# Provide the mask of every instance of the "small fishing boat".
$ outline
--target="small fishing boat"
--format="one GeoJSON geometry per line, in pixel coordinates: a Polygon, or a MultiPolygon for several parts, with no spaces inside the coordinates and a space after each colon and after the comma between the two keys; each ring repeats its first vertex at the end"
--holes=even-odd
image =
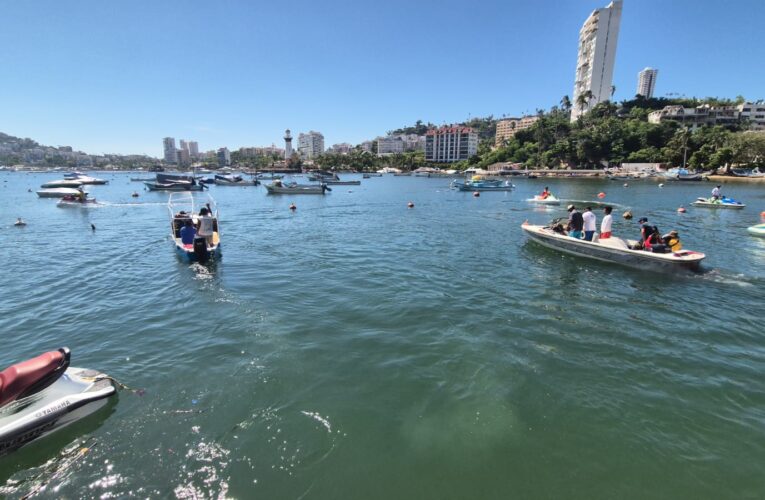
{"type": "Polygon", "coordinates": [[[759,224],[746,228],[748,232],[754,236],[765,237],[765,224],[759,224]]]}
{"type": "Polygon", "coordinates": [[[19,217],[14,224],[14,226],[21,227],[26,226],[27,224],[23,219],[19,217]]]}
{"type": "Polygon", "coordinates": [[[660,174],[661,176],[670,180],[687,181],[699,181],[704,179],[702,174],[690,171],[684,168],[679,167],[670,169],[660,174]]]}
{"type": "Polygon", "coordinates": [[[255,175],[255,178],[261,180],[274,180],[281,179],[284,177],[282,174],[278,174],[265,172],[262,172],[255,175]]]}
{"type": "Polygon", "coordinates": [[[98,185],[104,185],[108,183],[108,181],[103,179],[88,176],[80,172],[71,172],[64,175],[64,179],[75,180],[83,184],[98,185]]]}
{"type": "Polygon", "coordinates": [[[384,174],[375,172],[376,173],[364,173],[362,177],[365,179],[367,179],[373,177],[382,177],[382,175],[384,174]]]}
{"type": "Polygon", "coordinates": [[[43,189],[36,191],[37,195],[42,198],[61,198],[68,195],[76,196],[82,191],[72,188],[50,188],[48,189],[43,189]]]}
{"type": "Polygon", "coordinates": [[[295,183],[286,184],[276,179],[273,183],[265,185],[268,194],[318,194],[323,195],[327,191],[332,191],[326,184],[303,184],[303,185],[295,183]]]}
{"type": "Polygon", "coordinates": [[[171,240],[178,255],[187,262],[196,262],[205,263],[211,260],[221,259],[222,255],[220,240],[220,227],[217,207],[211,196],[200,199],[195,198],[191,193],[171,193],[168,203],[168,209],[170,213],[171,235],[171,240]],[[209,241],[205,237],[195,236],[192,243],[184,243],[182,237],[181,230],[189,220],[195,228],[200,226],[200,212],[205,208],[212,221],[212,236],[209,241]]]}
{"type": "Polygon", "coordinates": [[[232,174],[224,175],[216,174],[213,180],[214,184],[221,186],[256,186],[261,184],[257,179],[253,180],[246,180],[240,175],[236,175],[232,174]]]}
{"type": "Polygon", "coordinates": [[[151,182],[155,181],[155,178],[140,178],[132,177],[131,176],[130,181],[135,182],[151,182]]]}
{"type": "Polygon", "coordinates": [[[91,414],[106,405],[108,398],[116,394],[116,388],[108,376],[93,370],[70,367],[70,352],[68,348],[62,348],[14,365],[0,372],[0,455],[5,455],[35,440],[43,437],[91,414]]]}
{"type": "Polygon", "coordinates": [[[515,188],[514,184],[508,180],[488,179],[476,178],[476,175],[471,181],[453,180],[451,186],[461,191],[509,191],[515,188]]]}
{"type": "Polygon", "coordinates": [[[757,167],[751,170],[741,169],[732,168],[730,171],[731,175],[738,177],[760,178],[765,177],[765,172],[761,172],[757,167]]]}
{"type": "Polygon", "coordinates": [[[43,184],[42,183],[41,188],[76,188],[81,187],[83,183],[77,180],[66,179],[62,180],[51,181],[43,184]]]}
{"type": "Polygon", "coordinates": [[[527,201],[538,204],[551,205],[559,205],[561,200],[551,194],[546,197],[543,197],[539,195],[535,195],[533,198],[527,199],[527,201]]]}
{"type": "Polygon", "coordinates": [[[745,207],[746,205],[733,199],[725,197],[721,198],[706,198],[700,197],[691,204],[697,207],[714,208],[741,209],[745,207]]]}
{"type": "Polygon", "coordinates": [[[644,250],[635,250],[630,247],[637,242],[616,237],[589,242],[585,240],[578,239],[556,232],[549,226],[542,226],[525,223],[521,226],[532,241],[549,248],[569,254],[627,266],[640,269],[666,270],[681,269],[698,269],[702,260],[706,257],[704,253],[683,250],[678,252],[662,253],[655,253],[644,250]]]}

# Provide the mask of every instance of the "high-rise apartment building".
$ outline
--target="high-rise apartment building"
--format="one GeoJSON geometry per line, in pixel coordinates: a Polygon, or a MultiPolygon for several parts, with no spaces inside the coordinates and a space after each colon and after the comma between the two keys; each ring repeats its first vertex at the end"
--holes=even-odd
{"type": "Polygon", "coordinates": [[[175,139],[171,137],[167,137],[163,139],[164,157],[164,161],[169,164],[173,164],[177,163],[177,156],[175,144],[175,139]]]}
{"type": "Polygon", "coordinates": [[[303,159],[310,160],[314,159],[324,152],[324,137],[320,132],[310,131],[307,133],[300,133],[298,137],[298,149],[300,154],[303,159]]]}
{"type": "Polygon", "coordinates": [[[284,140],[285,142],[285,155],[284,153],[285,160],[289,160],[292,156],[292,140],[291,133],[289,129],[288,128],[285,132],[284,140]]]}
{"type": "Polygon", "coordinates": [[[622,0],[614,0],[605,8],[596,9],[586,20],[580,31],[577,65],[572,104],[571,121],[575,121],[583,114],[599,103],[610,99],[612,91],[612,81],[617,43],[622,9],[622,0]],[[584,103],[580,102],[580,96],[587,96],[588,91],[593,94],[584,103]]]}
{"type": "Polygon", "coordinates": [[[217,158],[219,167],[231,166],[231,161],[230,152],[227,147],[224,147],[217,150],[217,158]]]}
{"type": "Polygon", "coordinates": [[[647,67],[638,73],[638,81],[636,95],[640,95],[646,98],[652,98],[654,94],[655,86],[658,73],[657,69],[647,67]]]}
{"type": "Polygon", "coordinates": [[[540,118],[537,116],[525,116],[520,118],[509,118],[501,120],[497,122],[495,137],[495,147],[501,146],[504,140],[514,136],[517,132],[531,127],[540,118]]]}
{"type": "Polygon", "coordinates": [[[445,126],[440,128],[428,130],[425,137],[425,160],[430,162],[449,163],[468,159],[477,153],[478,143],[478,135],[471,127],[451,126],[445,126]]]}
{"type": "Polygon", "coordinates": [[[198,143],[195,141],[190,141],[188,144],[189,153],[191,158],[194,159],[198,159],[199,155],[198,143]]]}

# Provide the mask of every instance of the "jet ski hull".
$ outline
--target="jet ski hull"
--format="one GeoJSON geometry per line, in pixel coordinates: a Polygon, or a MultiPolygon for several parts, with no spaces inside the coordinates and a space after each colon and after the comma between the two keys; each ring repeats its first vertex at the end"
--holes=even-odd
{"type": "Polygon", "coordinates": [[[105,375],[93,370],[70,367],[57,381],[42,391],[12,402],[0,408],[0,456],[7,454],[85,417],[101,409],[116,392],[114,384],[105,375]]]}

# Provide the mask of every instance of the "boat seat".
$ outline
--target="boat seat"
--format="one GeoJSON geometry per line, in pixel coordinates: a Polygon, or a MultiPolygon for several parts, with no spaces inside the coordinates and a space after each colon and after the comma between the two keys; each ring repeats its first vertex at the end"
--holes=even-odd
{"type": "Polygon", "coordinates": [[[39,391],[47,387],[58,379],[65,371],[69,364],[70,352],[66,347],[55,351],[50,351],[36,357],[11,366],[0,372],[0,407],[8,403],[39,391]]]}

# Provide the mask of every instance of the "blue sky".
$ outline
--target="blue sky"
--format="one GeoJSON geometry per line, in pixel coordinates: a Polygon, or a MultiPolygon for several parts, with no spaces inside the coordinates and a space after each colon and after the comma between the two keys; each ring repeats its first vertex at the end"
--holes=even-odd
{"type": "MultiPolygon", "coordinates": [[[[468,1],[295,1],[291,2],[166,0],[118,2],[83,0],[74,2],[0,0],[0,131],[52,145],[69,145],[90,153],[144,153],[160,157],[163,136],[198,140],[201,149],[281,144],[284,128],[296,134],[311,129],[323,132],[327,146],[341,142],[357,143],[420,119],[440,124],[464,120],[470,116],[517,115],[552,106],[572,91],[579,27],[593,9],[607,5],[606,0],[568,0],[536,2],[526,0],[468,1]]],[[[687,95],[765,98],[765,2],[758,0],[733,1],[712,5],[698,0],[625,0],[615,68],[616,100],[635,94],[637,72],[647,65],[658,68],[657,96],[671,92],[687,95]]]]}

